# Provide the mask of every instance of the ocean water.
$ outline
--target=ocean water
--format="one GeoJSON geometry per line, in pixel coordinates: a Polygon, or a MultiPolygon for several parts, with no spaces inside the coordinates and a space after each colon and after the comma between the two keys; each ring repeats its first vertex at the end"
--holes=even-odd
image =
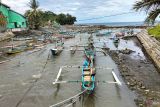
{"type": "Polygon", "coordinates": [[[143,26],[144,24],[144,22],[111,22],[113,23],[109,22],[111,23],[80,23],[76,25],[100,25],[113,26],[143,26]]]}

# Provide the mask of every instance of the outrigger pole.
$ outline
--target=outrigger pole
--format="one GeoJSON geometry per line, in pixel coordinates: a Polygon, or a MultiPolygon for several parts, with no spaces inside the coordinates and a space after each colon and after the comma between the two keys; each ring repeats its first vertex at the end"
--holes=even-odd
{"type": "MultiPolygon", "coordinates": [[[[59,81],[59,79],[62,73],[63,68],[81,68],[84,66],[80,66],[74,65],[76,66],[64,66],[60,67],[59,71],[55,80],[52,84],[54,85],[57,84],[71,83],[80,83],[83,81],[79,80],[75,80],[63,81],[59,81]]],[[[114,71],[115,70],[111,68],[99,67],[94,67],[97,69],[103,69],[112,70],[112,74],[115,81],[116,82],[112,81],[102,81],[104,80],[100,81],[95,81],[93,82],[100,83],[104,83],[113,84],[117,84],[121,86],[122,84],[118,78],[114,71]]]]}

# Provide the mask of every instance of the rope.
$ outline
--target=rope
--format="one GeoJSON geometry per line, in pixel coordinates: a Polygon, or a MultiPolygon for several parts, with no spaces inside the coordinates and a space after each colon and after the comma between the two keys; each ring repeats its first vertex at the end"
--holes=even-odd
{"type": "Polygon", "coordinates": [[[55,107],[59,106],[57,107],[62,106],[67,103],[73,101],[72,103],[75,103],[76,101],[79,97],[81,95],[87,91],[88,90],[85,90],[81,92],[72,97],[69,98],[56,104],[49,106],[50,107],[55,107]],[[76,99],[74,102],[73,99],[76,99]],[[78,98],[77,99],[77,97],[78,97],[78,98]]]}

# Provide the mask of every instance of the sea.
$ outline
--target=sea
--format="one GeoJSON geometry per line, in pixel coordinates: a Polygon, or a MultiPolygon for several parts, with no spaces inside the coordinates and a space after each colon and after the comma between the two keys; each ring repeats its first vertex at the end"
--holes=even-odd
{"type": "Polygon", "coordinates": [[[142,26],[146,24],[143,22],[111,22],[113,23],[109,22],[111,23],[78,23],[75,25],[100,25],[113,26],[142,26]]]}

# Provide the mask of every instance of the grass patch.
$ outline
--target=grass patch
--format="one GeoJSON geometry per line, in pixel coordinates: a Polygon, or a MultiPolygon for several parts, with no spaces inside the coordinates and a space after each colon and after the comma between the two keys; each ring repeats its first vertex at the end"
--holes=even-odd
{"type": "Polygon", "coordinates": [[[149,36],[150,35],[151,35],[157,39],[158,40],[160,40],[160,25],[158,25],[153,28],[148,29],[149,36]]]}

